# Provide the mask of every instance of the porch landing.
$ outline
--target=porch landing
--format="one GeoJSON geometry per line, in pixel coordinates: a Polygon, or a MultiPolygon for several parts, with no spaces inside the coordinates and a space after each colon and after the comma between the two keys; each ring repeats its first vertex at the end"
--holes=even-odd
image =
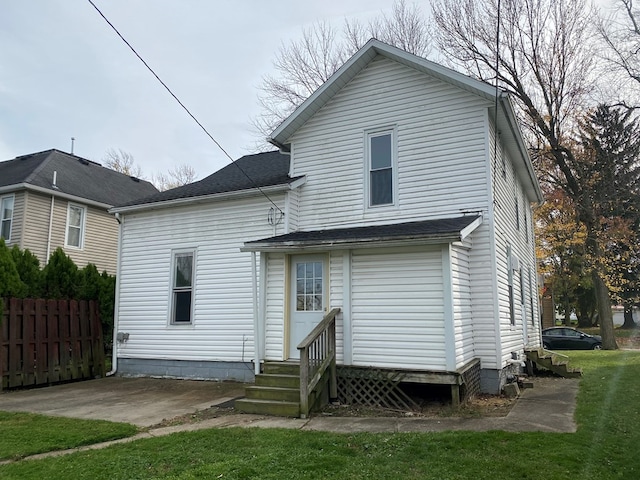
{"type": "MultiPolygon", "coordinates": [[[[417,405],[401,388],[401,383],[408,383],[450,385],[452,404],[455,408],[480,391],[480,362],[477,358],[454,372],[442,372],[375,368],[369,367],[337,366],[338,399],[341,403],[400,409],[412,409],[417,405]]],[[[255,384],[245,388],[246,398],[237,400],[235,406],[239,412],[290,417],[300,417],[300,364],[287,360],[286,362],[264,362],[263,373],[256,375],[255,384]]],[[[309,405],[317,408],[328,402],[328,388],[320,388],[310,400],[309,405]]],[[[320,383],[328,384],[328,373],[320,383]]]]}

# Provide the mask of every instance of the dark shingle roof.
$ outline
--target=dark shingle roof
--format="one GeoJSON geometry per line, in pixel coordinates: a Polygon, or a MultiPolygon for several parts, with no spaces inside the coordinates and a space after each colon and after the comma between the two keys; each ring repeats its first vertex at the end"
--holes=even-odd
{"type": "Polygon", "coordinates": [[[460,217],[400,223],[396,224],[308,231],[300,231],[245,243],[245,247],[249,249],[260,246],[279,247],[291,247],[302,246],[369,242],[378,241],[409,240],[452,239],[460,236],[461,232],[481,217],[477,215],[469,215],[460,217]]]}
{"type": "Polygon", "coordinates": [[[109,205],[114,205],[130,201],[157,192],[156,188],[149,182],[135,178],[126,175],[104,167],[98,163],[54,149],[18,157],[12,160],[0,162],[0,187],[15,185],[24,183],[49,190],[79,197],[109,205]],[[53,189],[53,179],[55,171],[57,188],[53,189]]]}
{"type": "Polygon", "coordinates": [[[146,204],[218,194],[251,189],[257,187],[264,187],[289,184],[293,179],[288,176],[290,156],[274,151],[244,156],[203,179],[199,181],[119,205],[121,207],[146,204]]]}

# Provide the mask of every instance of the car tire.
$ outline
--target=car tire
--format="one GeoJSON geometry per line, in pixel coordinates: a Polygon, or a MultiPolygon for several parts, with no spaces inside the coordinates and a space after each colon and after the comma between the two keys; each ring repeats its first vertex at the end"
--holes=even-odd
{"type": "Polygon", "coordinates": [[[548,343],[547,342],[543,342],[543,348],[547,350],[550,350],[550,347],[548,343]]]}
{"type": "Polygon", "coordinates": [[[597,343],[592,346],[592,350],[602,350],[602,345],[601,343],[597,343]]]}

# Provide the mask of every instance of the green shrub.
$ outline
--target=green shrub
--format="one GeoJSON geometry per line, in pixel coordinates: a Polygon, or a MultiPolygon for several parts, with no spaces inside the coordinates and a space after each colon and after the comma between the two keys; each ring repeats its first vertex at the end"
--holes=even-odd
{"type": "Polygon", "coordinates": [[[29,298],[39,298],[42,294],[42,274],[39,261],[37,257],[31,253],[28,249],[22,250],[15,244],[11,250],[11,254],[21,281],[25,286],[24,297],[29,298]]]}
{"type": "MultiPolygon", "coordinates": [[[[4,303],[3,298],[8,297],[20,297],[24,295],[25,290],[25,286],[20,279],[16,266],[10,251],[6,245],[4,239],[0,237],[0,312],[4,312],[4,303]]],[[[0,321],[2,317],[0,313],[0,321]]]]}
{"type": "Polygon", "coordinates": [[[58,247],[51,255],[47,264],[42,271],[43,285],[42,293],[45,298],[56,299],[74,299],[78,298],[80,288],[79,287],[81,278],[77,267],[71,258],[66,255],[62,248],[58,247]]]}

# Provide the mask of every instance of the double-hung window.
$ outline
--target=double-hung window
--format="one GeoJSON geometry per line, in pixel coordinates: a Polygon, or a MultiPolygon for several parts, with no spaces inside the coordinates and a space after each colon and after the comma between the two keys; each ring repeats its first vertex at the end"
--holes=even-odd
{"type": "Polygon", "coordinates": [[[373,132],[367,134],[367,143],[368,203],[368,207],[373,207],[387,205],[393,205],[395,202],[395,153],[394,130],[386,130],[373,132]]]}
{"type": "Polygon", "coordinates": [[[188,251],[173,252],[172,279],[171,322],[173,324],[192,324],[194,273],[195,268],[194,257],[194,250],[188,251]]]}
{"type": "Polygon", "coordinates": [[[85,207],[69,203],[68,207],[67,218],[66,238],[65,245],[71,247],[82,249],[84,244],[84,231],[86,212],[85,207]]]}
{"type": "Polygon", "coordinates": [[[14,206],[14,195],[10,195],[1,198],[0,205],[0,237],[5,239],[8,242],[11,238],[11,233],[12,221],[14,206]]]}

